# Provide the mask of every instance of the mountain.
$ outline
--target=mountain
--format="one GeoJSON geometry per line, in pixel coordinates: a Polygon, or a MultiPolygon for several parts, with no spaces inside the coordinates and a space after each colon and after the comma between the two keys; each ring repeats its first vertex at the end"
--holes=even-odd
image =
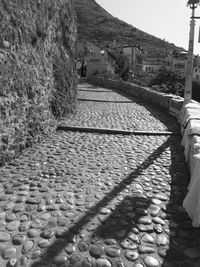
{"type": "Polygon", "coordinates": [[[77,43],[79,48],[84,46],[84,44],[90,42],[95,44],[102,48],[113,45],[114,40],[117,45],[139,45],[145,50],[148,55],[162,55],[167,53],[165,52],[174,51],[174,50],[181,51],[185,49],[176,46],[172,43],[167,42],[154,36],[144,32],[129,24],[115,17],[110,14],[104,9],[94,0],[74,0],[76,15],[77,13],[77,21],[78,41],[77,43]]]}

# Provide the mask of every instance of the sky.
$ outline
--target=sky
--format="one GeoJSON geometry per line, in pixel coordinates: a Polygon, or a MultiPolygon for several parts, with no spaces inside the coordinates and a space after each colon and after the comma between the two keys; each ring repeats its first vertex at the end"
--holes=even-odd
{"type": "MultiPolygon", "coordinates": [[[[138,0],[140,1],[132,0],[96,0],[96,2],[114,16],[124,21],[145,32],[153,35],[159,38],[164,39],[169,42],[181,47],[187,50],[189,41],[189,30],[191,13],[191,9],[186,6],[188,0],[138,0]]],[[[196,54],[200,54],[200,43],[198,43],[199,28],[200,22],[199,18],[196,22],[195,29],[194,52],[196,54]]],[[[200,16],[200,6],[198,6],[195,11],[196,12],[195,16],[200,16]]]]}

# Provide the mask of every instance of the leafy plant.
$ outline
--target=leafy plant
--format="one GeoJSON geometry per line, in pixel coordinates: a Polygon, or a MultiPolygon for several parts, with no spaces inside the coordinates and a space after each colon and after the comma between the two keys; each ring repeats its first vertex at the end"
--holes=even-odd
{"type": "Polygon", "coordinates": [[[192,99],[196,100],[196,101],[200,102],[200,82],[198,81],[193,81],[192,90],[192,99]]]}
{"type": "Polygon", "coordinates": [[[151,79],[149,84],[150,86],[155,85],[161,85],[164,87],[168,86],[167,87],[170,93],[177,94],[178,94],[179,88],[183,86],[184,82],[183,78],[182,78],[175,72],[171,70],[165,69],[167,68],[162,68],[158,73],[156,76],[151,79]]]}

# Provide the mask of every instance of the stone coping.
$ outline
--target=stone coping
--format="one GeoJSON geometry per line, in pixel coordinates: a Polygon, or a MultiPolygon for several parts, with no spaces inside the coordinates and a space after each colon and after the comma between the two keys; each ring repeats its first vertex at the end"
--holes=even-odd
{"type": "Polygon", "coordinates": [[[192,100],[189,104],[182,108],[183,102],[183,98],[172,94],[166,94],[161,92],[157,92],[151,88],[139,86],[135,84],[127,82],[101,78],[99,77],[88,77],[88,82],[121,91],[131,96],[139,98],[163,110],[173,116],[177,119],[181,127],[182,139],[182,144],[184,148],[185,159],[189,167],[191,179],[188,188],[188,193],[183,203],[183,205],[193,222],[193,227],[200,227],[200,159],[200,103],[192,100]]]}

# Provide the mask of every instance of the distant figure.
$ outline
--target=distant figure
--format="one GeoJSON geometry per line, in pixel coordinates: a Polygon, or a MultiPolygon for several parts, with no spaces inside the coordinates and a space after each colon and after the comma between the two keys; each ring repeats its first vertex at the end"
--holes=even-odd
{"type": "Polygon", "coordinates": [[[85,60],[82,61],[81,70],[81,77],[85,78],[86,76],[86,70],[87,72],[86,68],[87,68],[85,60]]]}

